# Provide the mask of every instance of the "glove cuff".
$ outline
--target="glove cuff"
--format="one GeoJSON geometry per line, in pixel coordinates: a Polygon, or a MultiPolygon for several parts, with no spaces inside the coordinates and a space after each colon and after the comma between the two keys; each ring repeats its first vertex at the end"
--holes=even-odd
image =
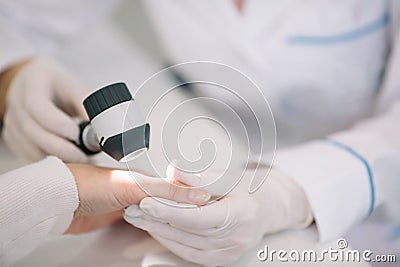
{"type": "Polygon", "coordinates": [[[281,172],[275,168],[273,168],[268,177],[260,189],[254,194],[258,200],[263,218],[260,219],[265,222],[265,227],[264,234],[272,233],[289,229],[299,229],[307,227],[312,223],[314,219],[311,207],[303,190],[295,181],[295,180],[281,172]],[[274,218],[270,219],[272,215],[274,218]]]}

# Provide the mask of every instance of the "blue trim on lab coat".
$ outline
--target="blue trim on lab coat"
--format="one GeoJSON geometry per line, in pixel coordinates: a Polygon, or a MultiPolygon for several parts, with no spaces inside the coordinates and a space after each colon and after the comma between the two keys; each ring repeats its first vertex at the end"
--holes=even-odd
{"type": "Polygon", "coordinates": [[[295,35],[289,36],[286,40],[288,44],[297,45],[330,45],[345,42],[349,42],[373,33],[379,30],[385,28],[389,24],[390,20],[390,16],[387,10],[383,15],[374,21],[366,25],[351,31],[339,34],[322,36],[295,35]]]}
{"type": "Polygon", "coordinates": [[[370,186],[370,192],[371,198],[369,207],[367,217],[373,212],[375,204],[375,187],[373,179],[373,175],[371,170],[370,165],[366,159],[357,152],[350,147],[344,144],[332,139],[328,138],[324,138],[324,140],[350,153],[357,158],[364,164],[368,174],[368,178],[370,186]]]}

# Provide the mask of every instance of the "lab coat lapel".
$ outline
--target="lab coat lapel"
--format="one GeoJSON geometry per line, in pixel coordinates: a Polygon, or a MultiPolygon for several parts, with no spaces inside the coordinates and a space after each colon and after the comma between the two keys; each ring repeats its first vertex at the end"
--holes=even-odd
{"type": "Polygon", "coordinates": [[[245,20],[242,22],[245,23],[245,28],[248,33],[250,33],[253,38],[262,34],[266,32],[270,33],[278,30],[280,24],[283,20],[287,19],[289,13],[295,10],[298,5],[302,4],[303,1],[297,0],[282,0],[276,1],[254,0],[248,0],[244,6],[244,12],[245,20]]]}
{"type": "Polygon", "coordinates": [[[377,107],[377,112],[385,111],[387,108],[392,106],[391,103],[395,100],[400,101],[400,80],[399,76],[400,64],[400,7],[400,1],[396,0],[391,1],[391,7],[392,41],[390,57],[390,61],[386,69],[385,78],[382,85],[380,98],[377,107]]]}
{"type": "Polygon", "coordinates": [[[382,84],[381,93],[379,100],[377,104],[377,112],[385,111],[389,107],[391,107],[391,104],[395,99],[399,101],[400,99],[400,80],[399,76],[400,62],[400,1],[396,0],[392,0],[390,3],[391,32],[391,44],[390,61],[386,69],[385,77],[382,84]]]}
{"type": "Polygon", "coordinates": [[[199,21],[207,24],[207,28],[214,33],[215,36],[221,36],[220,40],[226,40],[232,43],[241,43],[244,38],[243,37],[244,28],[241,20],[243,19],[237,11],[232,1],[230,0],[220,0],[216,1],[208,1],[207,5],[204,5],[204,2],[200,1],[189,1],[192,6],[192,10],[196,10],[199,16],[199,21]]]}
{"type": "Polygon", "coordinates": [[[259,52],[254,49],[254,44],[257,43],[256,39],[267,31],[274,31],[277,26],[282,20],[282,15],[287,13],[295,9],[297,1],[291,0],[270,1],[258,0],[246,0],[242,12],[238,12],[232,0],[221,0],[217,1],[211,1],[206,5],[201,1],[189,1],[185,3],[191,5],[191,10],[195,11],[200,21],[207,24],[207,28],[216,36],[218,42],[226,43],[229,48],[234,50],[238,53],[243,54],[242,58],[246,58],[247,62],[257,62],[261,65],[263,61],[260,57],[259,52]]]}

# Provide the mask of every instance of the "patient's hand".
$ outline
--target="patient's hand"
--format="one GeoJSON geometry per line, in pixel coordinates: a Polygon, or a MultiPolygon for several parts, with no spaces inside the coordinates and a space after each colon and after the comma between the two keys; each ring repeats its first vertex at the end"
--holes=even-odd
{"type": "Polygon", "coordinates": [[[150,177],[136,173],[130,173],[127,171],[109,169],[83,164],[67,164],[75,178],[77,185],[80,203],[78,208],[75,212],[74,220],[66,232],[68,234],[74,234],[86,232],[98,229],[112,224],[122,218],[124,208],[134,204],[139,204],[142,199],[149,195],[145,192],[150,192],[152,196],[168,199],[179,202],[201,205],[205,204],[209,200],[210,196],[208,192],[202,189],[178,186],[168,183],[165,179],[150,177]]]}

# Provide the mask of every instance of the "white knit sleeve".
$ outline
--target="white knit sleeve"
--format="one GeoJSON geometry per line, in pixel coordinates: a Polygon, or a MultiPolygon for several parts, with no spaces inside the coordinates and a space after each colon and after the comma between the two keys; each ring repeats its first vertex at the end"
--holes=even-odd
{"type": "Polygon", "coordinates": [[[67,229],[72,220],[74,212],[79,204],[78,193],[74,177],[68,168],[62,161],[55,157],[49,157],[41,161],[13,171],[0,175],[0,266],[8,266],[30,253],[50,234],[61,234],[67,229]]]}

